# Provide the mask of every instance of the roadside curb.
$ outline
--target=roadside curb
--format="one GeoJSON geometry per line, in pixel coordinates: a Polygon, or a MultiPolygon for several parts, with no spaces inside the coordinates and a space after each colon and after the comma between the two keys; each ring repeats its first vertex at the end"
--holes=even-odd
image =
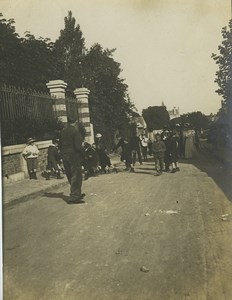
{"type": "MultiPolygon", "coordinates": [[[[58,188],[68,185],[69,183],[66,177],[65,176],[65,181],[61,182],[60,181],[49,186],[45,187],[40,186],[42,187],[41,188],[33,191],[21,196],[17,197],[13,197],[6,202],[4,202],[4,186],[3,189],[2,206],[5,208],[11,207],[14,205],[22,203],[28,201],[33,197],[37,197],[44,194],[44,193],[52,190],[58,188]]],[[[116,166],[114,167],[119,167],[121,163],[120,161],[112,161],[112,165],[116,166]]]]}
{"type": "MultiPolygon", "coordinates": [[[[22,203],[27,201],[30,200],[31,197],[36,197],[42,195],[46,192],[54,189],[60,187],[64,186],[68,184],[68,181],[64,181],[66,182],[60,182],[58,183],[45,188],[42,188],[40,189],[19,197],[17,198],[13,198],[9,200],[10,201],[4,203],[4,200],[3,203],[3,207],[6,208],[10,207],[16,204],[22,203]]],[[[3,201],[4,199],[4,193],[3,195],[3,201]]]]}

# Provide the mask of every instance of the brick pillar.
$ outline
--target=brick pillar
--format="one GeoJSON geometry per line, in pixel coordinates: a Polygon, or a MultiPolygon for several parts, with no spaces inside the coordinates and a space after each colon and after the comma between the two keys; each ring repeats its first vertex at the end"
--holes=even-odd
{"type": "Polygon", "coordinates": [[[67,114],[66,109],[65,94],[65,90],[67,86],[67,82],[66,84],[63,80],[51,80],[53,81],[49,81],[46,85],[50,92],[51,96],[54,96],[55,98],[55,102],[53,106],[53,110],[55,111],[58,118],[65,124],[67,124],[67,114]]]}
{"type": "Polygon", "coordinates": [[[86,136],[85,140],[90,143],[92,144],[94,141],[93,130],[91,129],[92,124],[90,124],[89,106],[88,101],[88,96],[90,92],[87,88],[79,88],[74,90],[74,93],[76,97],[77,101],[79,105],[78,111],[79,115],[79,119],[81,123],[82,122],[86,130],[86,136]]]}

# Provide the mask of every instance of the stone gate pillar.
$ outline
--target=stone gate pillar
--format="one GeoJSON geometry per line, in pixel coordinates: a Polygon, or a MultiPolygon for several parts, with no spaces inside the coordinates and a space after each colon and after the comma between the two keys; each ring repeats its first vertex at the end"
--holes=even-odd
{"type": "Polygon", "coordinates": [[[51,96],[54,96],[55,98],[55,102],[53,106],[53,110],[55,111],[57,116],[62,122],[62,123],[67,124],[67,115],[65,99],[65,90],[67,86],[67,82],[66,84],[63,80],[51,80],[53,81],[49,81],[46,85],[50,92],[51,96]]]}
{"type": "Polygon", "coordinates": [[[79,88],[74,90],[74,93],[76,97],[77,101],[79,105],[78,111],[79,115],[79,119],[81,123],[82,122],[85,128],[86,132],[86,136],[85,140],[89,143],[91,144],[94,142],[94,138],[93,134],[92,125],[90,122],[89,107],[88,100],[88,96],[90,92],[87,88],[79,88]]]}

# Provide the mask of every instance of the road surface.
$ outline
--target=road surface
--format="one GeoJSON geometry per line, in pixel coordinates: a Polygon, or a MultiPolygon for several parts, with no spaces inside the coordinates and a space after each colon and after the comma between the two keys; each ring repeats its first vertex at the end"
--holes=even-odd
{"type": "Polygon", "coordinates": [[[153,176],[154,170],[153,162],[147,162],[140,166],[136,166],[136,174],[123,172],[102,175],[84,182],[83,189],[86,194],[86,204],[70,205],[66,203],[69,190],[66,186],[20,204],[4,209],[4,300],[11,300],[61,300],[99,300],[146,300],[180,300],[184,299],[203,300],[232,300],[232,245],[231,172],[223,169],[220,163],[201,154],[197,159],[181,161],[180,172],[174,174],[166,173],[159,177],[153,176]]]}

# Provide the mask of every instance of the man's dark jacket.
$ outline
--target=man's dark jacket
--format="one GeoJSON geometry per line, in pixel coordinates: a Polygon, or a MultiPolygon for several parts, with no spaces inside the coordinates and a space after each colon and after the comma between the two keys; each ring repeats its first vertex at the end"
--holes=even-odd
{"type": "Polygon", "coordinates": [[[67,126],[61,133],[60,141],[59,146],[62,156],[66,154],[76,154],[81,160],[83,153],[82,140],[81,136],[79,132],[75,127],[68,124],[67,126]]]}

